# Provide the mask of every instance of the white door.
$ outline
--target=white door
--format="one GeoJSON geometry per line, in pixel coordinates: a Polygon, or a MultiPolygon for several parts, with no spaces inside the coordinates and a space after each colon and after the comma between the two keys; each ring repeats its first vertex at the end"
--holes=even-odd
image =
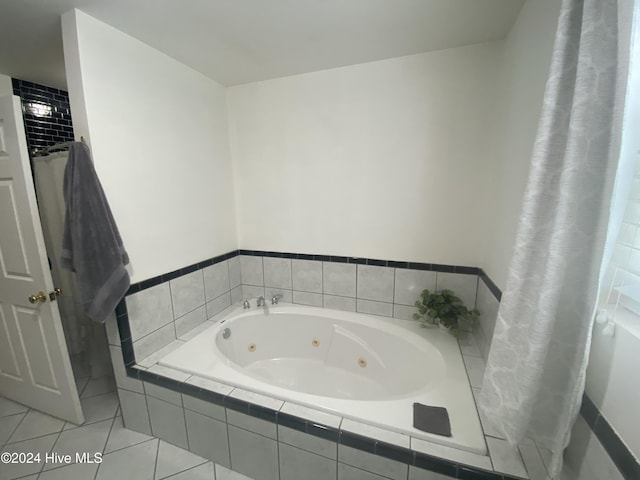
{"type": "Polygon", "coordinates": [[[78,424],[84,421],[68,354],[55,295],[49,295],[53,288],[37,206],[21,112],[20,99],[15,96],[0,97],[0,395],[60,418],[78,424]]]}

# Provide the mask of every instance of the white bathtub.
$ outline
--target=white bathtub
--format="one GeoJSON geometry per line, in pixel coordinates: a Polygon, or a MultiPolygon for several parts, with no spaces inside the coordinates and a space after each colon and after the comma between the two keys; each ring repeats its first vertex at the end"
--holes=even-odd
{"type": "Polygon", "coordinates": [[[450,333],[436,328],[424,329],[414,322],[313,307],[283,304],[247,310],[239,308],[160,360],[160,364],[228,384],[321,410],[437,443],[484,455],[487,450],[472,394],[457,341],[450,333]],[[413,402],[448,408],[453,437],[431,434],[412,428],[413,402]]]}

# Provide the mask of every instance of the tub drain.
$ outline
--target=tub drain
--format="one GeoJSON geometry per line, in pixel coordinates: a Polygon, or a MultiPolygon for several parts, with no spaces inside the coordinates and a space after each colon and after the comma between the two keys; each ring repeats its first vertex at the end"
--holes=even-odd
{"type": "Polygon", "coordinates": [[[254,343],[250,343],[248,347],[248,351],[253,352],[256,350],[256,344],[254,343]]]}
{"type": "Polygon", "coordinates": [[[320,345],[320,341],[316,338],[314,338],[311,343],[312,343],[312,346],[317,347],[320,345]]]}
{"type": "Polygon", "coordinates": [[[363,368],[367,366],[367,361],[363,358],[362,357],[358,359],[358,365],[363,368]]]}

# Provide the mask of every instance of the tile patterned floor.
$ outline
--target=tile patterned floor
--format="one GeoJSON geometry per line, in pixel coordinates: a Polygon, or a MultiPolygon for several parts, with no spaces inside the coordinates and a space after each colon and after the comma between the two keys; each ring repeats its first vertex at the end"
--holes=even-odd
{"type": "Polygon", "coordinates": [[[28,480],[117,480],[129,478],[143,480],[252,480],[194,454],[153,437],[124,429],[114,382],[110,376],[96,379],[83,378],[77,381],[78,389],[86,421],[82,426],[77,426],[0,397],[0,450],[4,453],[41,453],[40,461],[31,463],[0,463],[0,480],[22,479],[28,480]],[[85,454],[96,463],[76,461],[76,453],[85,454]],[[59,457],[45,459],[45,454],[53,452],[59,457]],[[97,462],[97,453],[101,455],[101,463],[97,462]],[[69,456],[60,460],[65,454],[69,456]]]}

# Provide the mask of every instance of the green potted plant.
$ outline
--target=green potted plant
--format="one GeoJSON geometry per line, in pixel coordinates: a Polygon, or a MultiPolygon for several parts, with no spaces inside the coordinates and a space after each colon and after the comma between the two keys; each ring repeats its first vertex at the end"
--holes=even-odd
{"type": "Polygon", "coordinates": [[[457,336],[459,332],[459,322],[462,320],[473,320],[478,317],[479,311],[475,309],[469,310],[458,296],[452,291],[447,289],[437,290],[432,292],[425,288],[420,295],[421,299],[415,303],[418,312],[413,314],[413,318],[422,322],[422,326],[426,327],[429,324],[438,324],[450,330],[453,335],[457,336]]]}

